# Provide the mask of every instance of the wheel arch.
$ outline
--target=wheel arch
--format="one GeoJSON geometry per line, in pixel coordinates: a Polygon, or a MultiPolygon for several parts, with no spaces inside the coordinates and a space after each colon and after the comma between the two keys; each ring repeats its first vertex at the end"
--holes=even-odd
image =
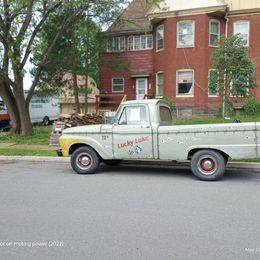
{"type": "Polygon", "coordinates": [[[188,153],[188,158],[186,159],[191,160],[192,156],[197,152],[201,150],[209,150],[217,152],[221,154],[224,158],[226,162],[227,163],[229,159],[230,158],[231,158],[228,154],[223,151],[218,149],[208,148],[193,148],[195,149],[191,149],[188,153]]]}
{"type": "Polygon", "coordinates": [[[94,150],[98,156],[100,160],[104,160],[103,159],[99,152],[93,147],[92,146],[85,143],[76,143],[72,144],[69,148],[68,153],[70,155],[72,155],[73,152],[77,149],[83,147],[88,147],[94,150]]]}

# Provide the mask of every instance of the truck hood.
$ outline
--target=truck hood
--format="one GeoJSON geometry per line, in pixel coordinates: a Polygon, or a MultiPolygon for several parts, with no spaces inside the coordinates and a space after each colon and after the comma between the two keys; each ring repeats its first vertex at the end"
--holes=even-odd
{"type": "Polygon", "coordinates": [[[62,133],[64,135],[69,135],[80,134],[87,133],[85,134],[90,133],[88,134],[93,133],[100,133],[101,131],[101,129],[102,125],[89,125],[87,126],[82,126],[69,128],[65,129],[62,133]]]}

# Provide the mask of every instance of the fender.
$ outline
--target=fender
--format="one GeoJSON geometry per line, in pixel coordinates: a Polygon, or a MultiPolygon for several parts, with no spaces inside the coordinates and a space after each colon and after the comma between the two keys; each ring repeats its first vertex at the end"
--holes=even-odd
{"type": "Polygon", "coordinates": [[[112,159],[111,155],[112,153],[113,152],[109,153],[108,151],[105,151],[104,147],[98,142],[94,139],[90,137],[87,136],[78,138],[78,137],[66,135],[62,135],[59,140],[61,149],[62,149],[63,155],[64,156],[66,157],[69,156],[69,150],[72,145],[79,144],[85,144],[91,147],[104,159],[112,159]]]}

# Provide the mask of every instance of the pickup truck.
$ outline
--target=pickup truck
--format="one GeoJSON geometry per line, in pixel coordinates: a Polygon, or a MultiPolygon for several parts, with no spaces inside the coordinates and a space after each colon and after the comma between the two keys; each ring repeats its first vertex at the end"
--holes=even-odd
{"type": "Polygon", "coordinates": [[[117,111],[112,124],[95,125],[70,128],[64,130],[60,139],[60,148],[57,152],[59,156],[71,156],[71,165],[74,171],[79,174],[91,174],[96,172],[101,162],[110,165],[115,165],[123,160],[144,161],[172,161],[183,162],[189,160],[193,174],[201,180],[216,180],[222,177],[229,159],[242,159],[259,157],[260,149],[260,123],[240,123],[201,125],[185,125],[181,126],[173,125],[173,117],[168,103],[159,99],[151,99],[149,100],[129,101],[123,102],[117,111]]]}

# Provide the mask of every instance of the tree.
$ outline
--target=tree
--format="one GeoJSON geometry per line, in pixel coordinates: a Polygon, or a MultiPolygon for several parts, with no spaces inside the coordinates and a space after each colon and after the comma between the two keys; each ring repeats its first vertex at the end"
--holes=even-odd
{"type": "Polygon", "coordinates": [[[221,38],[219,48],[214,52],[212,57],[213,63],[213,69],[210,74],[209,81],[209,90],[214,93],[218,93],[222,101],[223,106],[222,109],[222,114],[224,118],[226,114],[226,104],[234,99],[238,101],[242,98],[247,96],[249,90],[255,87],[254,66],[252,62],[248,57],[248,48],[244,46],[241,38],[239,35],[235,35],[228,38],[224,37],[221,38]]]}

